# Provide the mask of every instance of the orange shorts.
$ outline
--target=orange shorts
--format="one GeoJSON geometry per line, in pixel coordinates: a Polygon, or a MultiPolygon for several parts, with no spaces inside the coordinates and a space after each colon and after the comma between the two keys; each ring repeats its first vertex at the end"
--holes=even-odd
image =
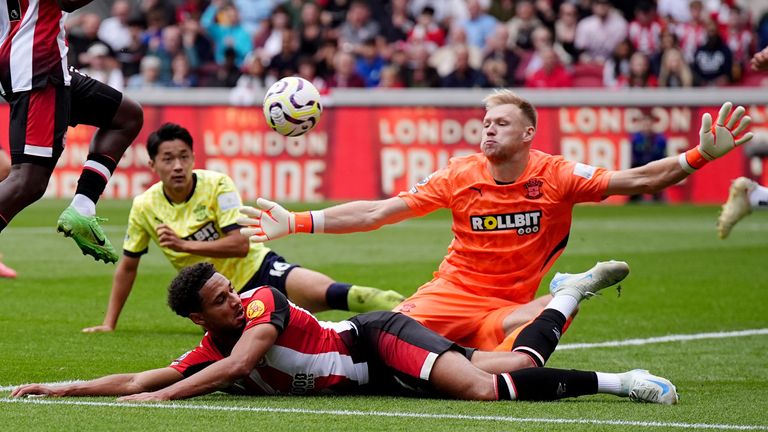
{"type": "Polygon", "coordinates": [[[436,278],[421,287],[416,293],[404,301],[394,309],[418,321],[428,328],[461,345],[489,351],[494,349],[505,340],[503,321],[508,315],[524,305],[500,298],[483,296],[469,292],[456,284],[441,278],[436,278]]]}

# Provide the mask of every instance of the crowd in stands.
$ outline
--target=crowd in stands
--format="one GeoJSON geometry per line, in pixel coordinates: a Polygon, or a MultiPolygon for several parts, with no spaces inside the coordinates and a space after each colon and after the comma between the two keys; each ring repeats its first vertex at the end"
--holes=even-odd
{"type": "Polygon", "coordinates": [[[342,87],[395,88],[406,87],[605,87],[610,88],[757,85],[763,77],[749,71],[749,57],[768,43],[768,7],[765,0],[564,0],[206,0],[115,0],[107,19],[86,11],[69,17],[69,62],[93,77],[121,90],[166,87],[233,87],[232,103],[253,105],[254,90],[266,88],[282,76],[299,75],[313,82],[321,91],[342,87]]]}

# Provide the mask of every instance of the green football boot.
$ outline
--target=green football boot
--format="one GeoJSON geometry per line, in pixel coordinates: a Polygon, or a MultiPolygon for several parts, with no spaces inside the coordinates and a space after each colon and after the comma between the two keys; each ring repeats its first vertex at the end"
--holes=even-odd
{"type": "Polygon", "coordinates": [[[102,260],[106,263],[116,263],[119,257],[116,252],[110,241],[106,236],[99,222],[107,221],[106,219],[94,216],[82,216],[74,207],[70,206],[63,211],[59,217],[57,227],[57,231],[63,233],[65,237],[72,237],[83,253],[94,257],[97,261],[102,260]]]}
{"type": "Polygon", "coordinates": [[[391,290],[385,291],[375,288],[352,285],[347,296],[348,306],[348,310],[353,312],[362,313],[382,310],[386,311],[391,310],[406,299],[402,294],[391,290]]]}

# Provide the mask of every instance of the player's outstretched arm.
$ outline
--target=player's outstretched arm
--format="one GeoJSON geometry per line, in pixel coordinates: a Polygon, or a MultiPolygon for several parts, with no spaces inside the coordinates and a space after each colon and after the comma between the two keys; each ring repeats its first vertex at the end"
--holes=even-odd
{"type": "Polygon", "coordinates": [[[32,395],[53,396],[59,397],[70,396],[120,396],[160,389],[183,379],[183,374],[169,367],[159,368],[138,373],[110,375],[93,380],[62,385],[28,384],[17,387],[11,393],[11,397],[20,397],[32,395]]]}
{"type": "Polygon", "coordinates": [[[669,157],[635,168],[613,172],[605,195],[632,195],[646,193],[656,193],[667,187],[677,183],[710,162],[725,155],[736,147],[745,143],[753,138],[753,133],[748,130],[751,120],[750,116],[745,115],[745,109],[740,106],[734,109],[732,102],[725,102],[720,109],[714,126],[711,115],[707,113],[703,114],[700,132],[700,142],[696,147],[676,157],[669,157]]]}
{"type": "Polygon", "coordinates": [[[105,332],[113,331],[116,327],[120,314],[131,291],[137,274],[140,258],[136,257],[123,256],[119,261],[113,277],[113,283],[107,310],[102,325],[85,328],[82,331],[86,333],[105,332]]]}
{"type": "Polygon", "coordinates": [[[119,398],[124,401],[150,401],[183,399],[210,393],[226,387],[236,380],[245,377],[250,374],[258,362],[274,344],[278,334],[278,330],[273,324],[263,323],[245,331],[234,347],[230,356],[216,362],[197,373],[172,385],[153,392],[134,394],[119,398]]]}
{"type": "Polygon", "coordinates": [[[337,234],[369,231],[377,229],[384,225],[396,223],[418,215],[411,210],[403,199],[398,197],[393,197],[385,200],[369,201],[355,201],[342,204],[317,211],[294,213],[287,210],[278,204],[262,198],[257,199],[257,208],[251,207],[244,207],[240,210],[246,217],[238,219],[238,224],[245,226],[240,232],[254,241],[261,242],[278,238],[295,233],[333,233],[337,234]]]}

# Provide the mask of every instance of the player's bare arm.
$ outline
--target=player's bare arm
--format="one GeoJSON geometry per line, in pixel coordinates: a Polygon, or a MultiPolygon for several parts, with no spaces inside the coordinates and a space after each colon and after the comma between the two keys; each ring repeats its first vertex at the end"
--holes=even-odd
{"type": "Polygon", "coordinates": [[[124,255],[119,261],[113,278],[113,282],[107,311],[102,324],[98,326],[85,328],[81,331],[88,333],[113,331],[116,327],[120,314],[131,291],[136,277],[140,261],[140,257],[133,257],[124,255]]]}
{"type": "Polygon", "coordinates": [[[738,146],[748,141],[753,137],[753,133],[748,131],[751,120],[750,116],[745,115],[746,110],[740,106],[734,108],[730,102],[726,102],[721,106],[714,126],[711,114],[705,113],[702,118],[700,133],[700,142],[696,147],[680,155],[652,162],[644,166],[631,169],[613,172],[605,195],[620,195],[649,194],[655,193],[678,182],[710,162],[724,155],[738,146]]]}
{"type": "Polygon", "coordinates": [[[239,258],[246,257],[249,250],[249,244],[248,239],[237,230],[230,231],[225,237],[212,241],[198,241],[181,239],[172,228],[165,224],[157,225],[156,229],[158,236],[158,244],[162,247],[170,249],[178,252],[188,253],[193,255],[217,258],[230,258],[234,257],[239,258]]]}
{"type": "Polygon", "coordinates": [[[15,388],[11,393],[11,397],[21,397],[29,395],[39,395],[60,397],[67,396],[119,396],[151,391],[163,388],[183,379],[183,375],[171,367],[165,367],[137,373],[111,375],[88,381],[61,385],[27,384],[15,388]]]}
{"type": "Polygon", "coordinates": [[[168,387],[152,392],[129,395],[119,399],[126,401],[150,401],[183,399],[206,394],[225,388],[236,380],[250,374],[258,362],[274,344],[278,336],[278,329],[273,324],[263,323],[246,330],[242,335],[234,347],[230,356],[211,365],[197,373],[168,387]]]}
{"type": "Polygon", "coordinates": [[[238,223],[244,226],[240,233],[254,241],[262,242],[282,237],[286,235],[300,232],[309,233],[332,233],[336,234],[371,231],[379,228],[384,225],[393,224],[418,215],[410,209],[404,200],[398,196],[383,200],[371,201],[353,201],[328,208],[324,210],[296,213],[290,212],[278,204],[261,198],[257,200],[257,208],[251,207],[244,207],[240,210],[246,217],[238,219],[238,223]]]}

